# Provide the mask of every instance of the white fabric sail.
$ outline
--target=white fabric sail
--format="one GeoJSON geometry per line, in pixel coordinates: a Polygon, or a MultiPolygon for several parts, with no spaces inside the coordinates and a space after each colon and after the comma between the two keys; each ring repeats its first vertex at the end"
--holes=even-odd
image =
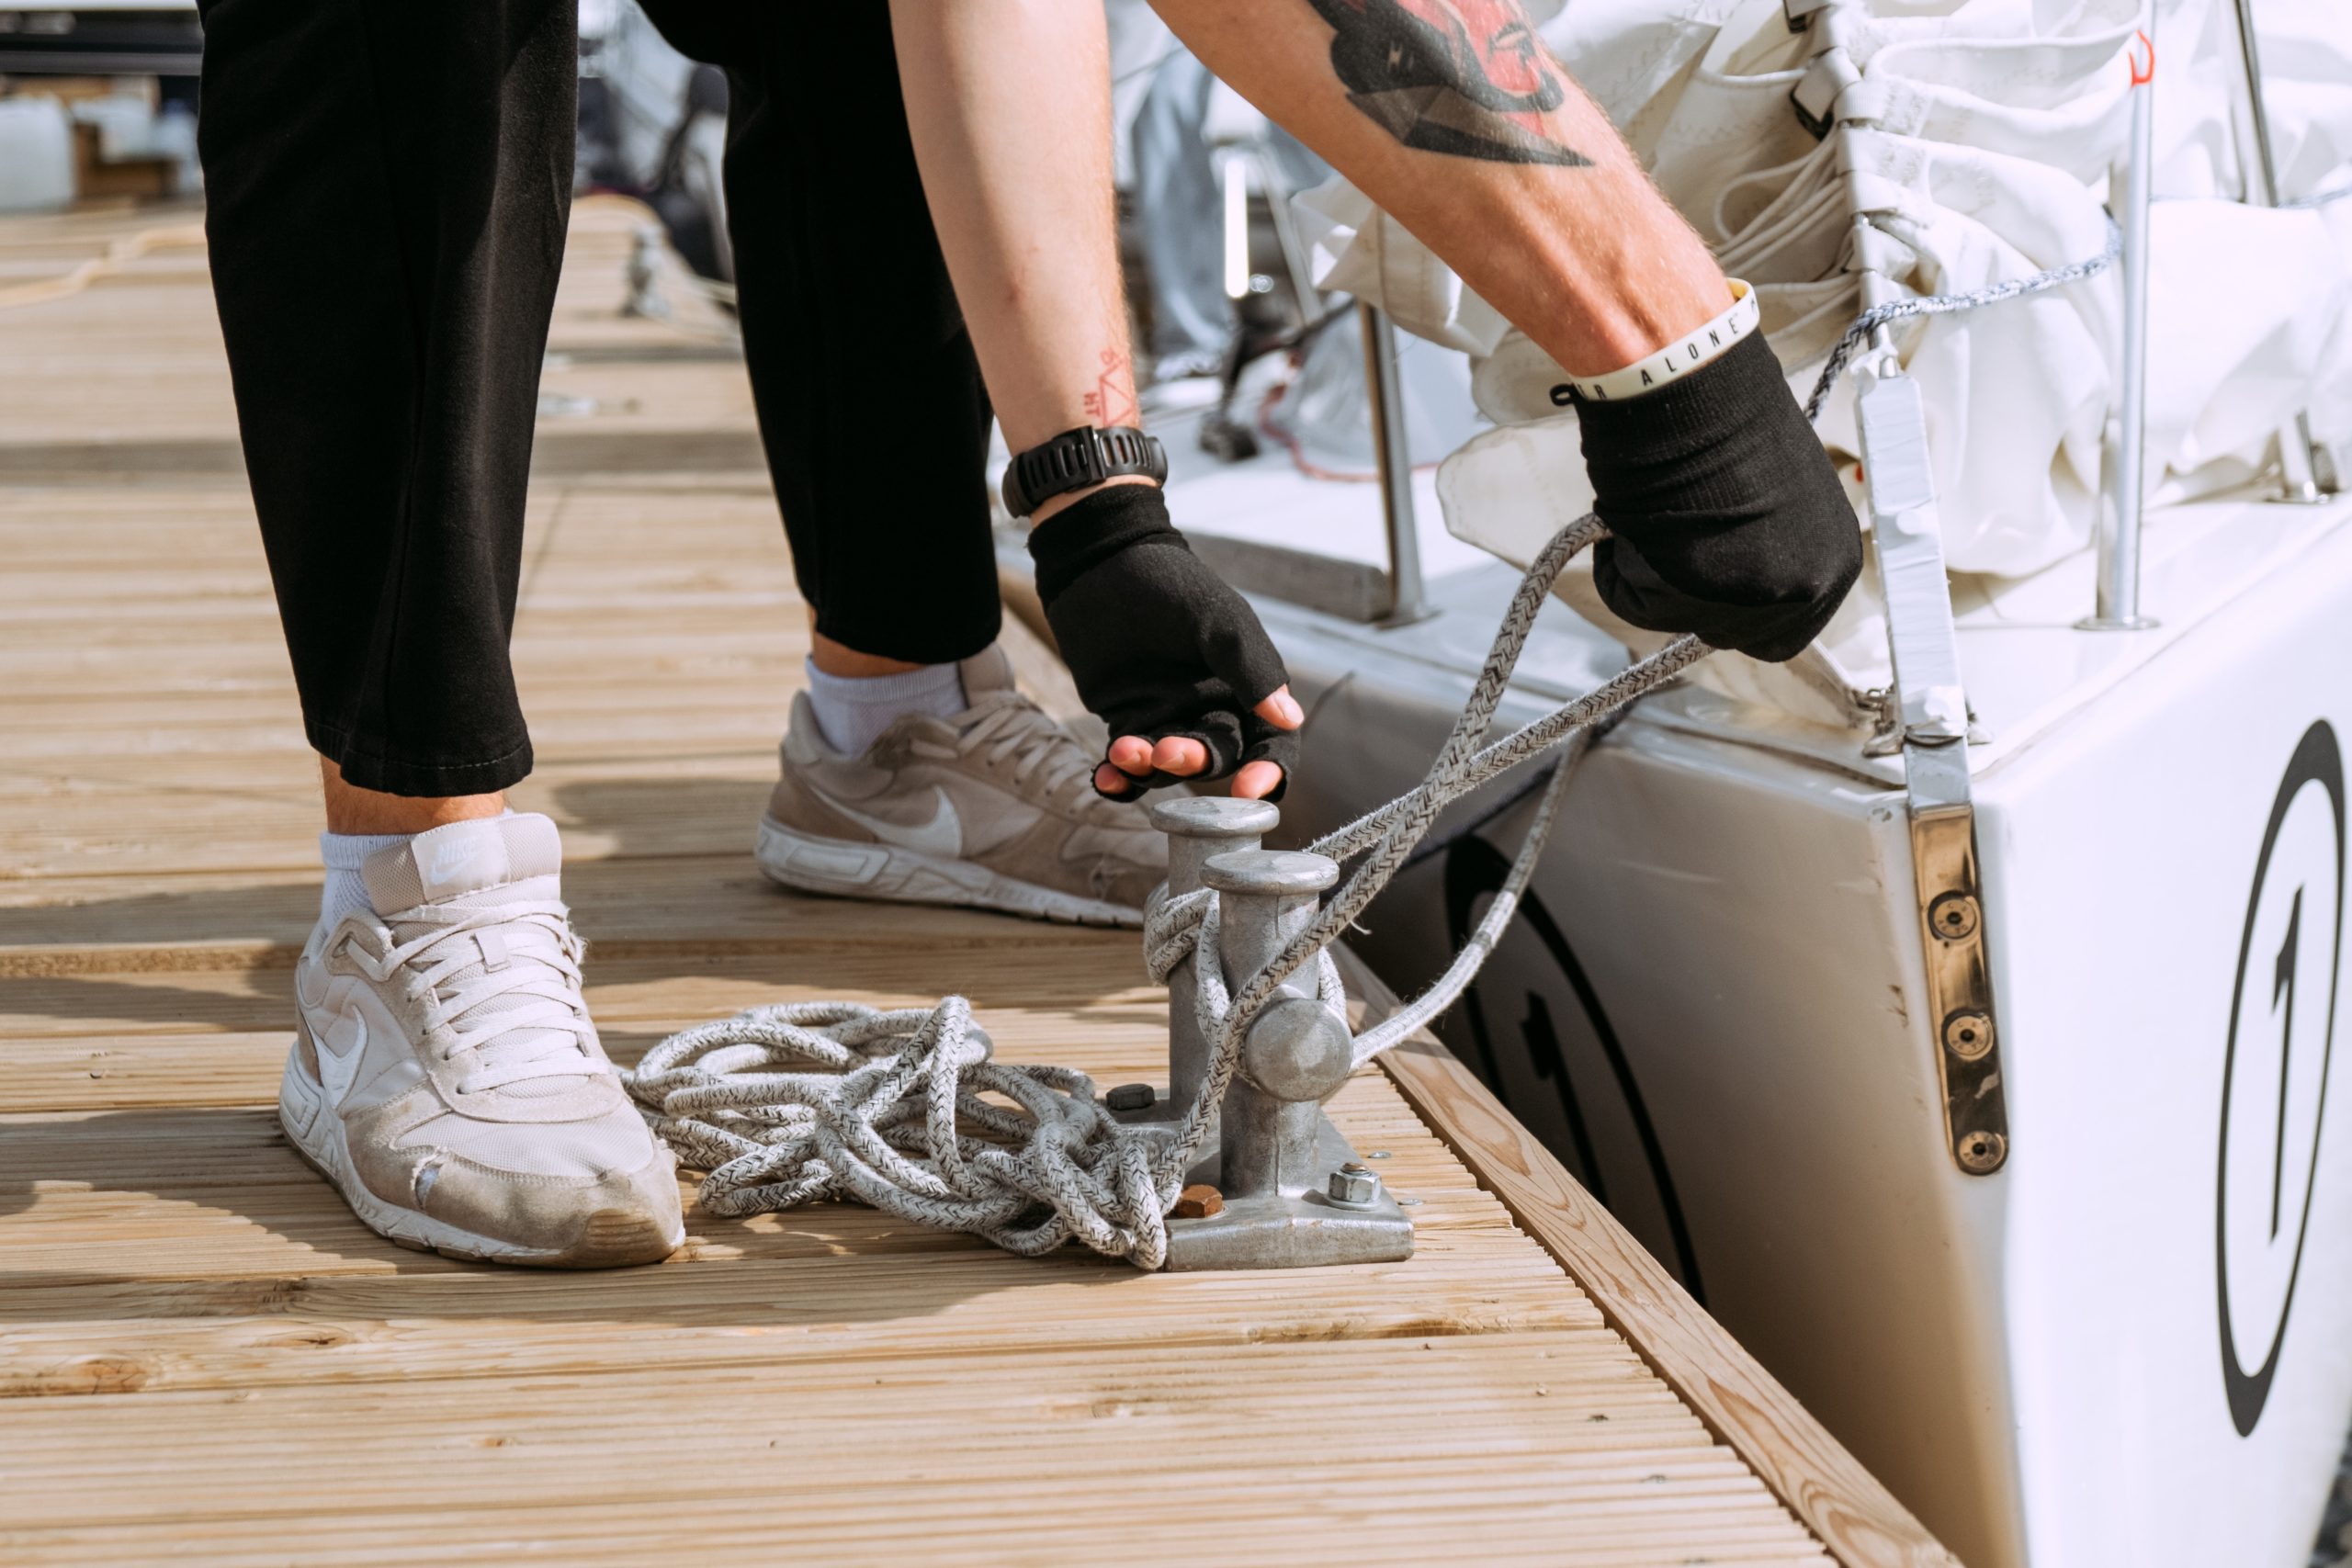
{"type": "MultiPolygon", "coordinates": [[[[1790,101],[1816,43],[1786,28],[1781,0],[1577,0],[1543,22],[1545,39],[1619,125],[1730,273],[1758,285],[1768,336],[1802,394],[1860,305],[1855,271],[1866,265],[1922,295],[1966,291],[2098,254],[2107,241],[2106,177],[2125,149],[2136,35],[2149,21],[2141,0],[1870,0],[1854,7],[1848,51],[1860,77],[1839,100],[1855,136],[1815,139],[1790,101]],[[1841,157],[1871,220],[1858,231],[1841,157]]],[[[2273,212],[2243,206],[2242,73],[2229,0],[2156,0],[2157,165],[2152,239],[2147,456],[2155,506],[2238,484],[2265,463],[2279,424],[2307,408],[2323,440],[2352,436],[2352,202],[2273,212]]],[[[2102,442],[2119,352],[2120,282],[2112,275],[1991,310],[1912,324],[1899,333],[1905,366],[1924,391],[1949,563],[1984,594],[2087,547],[2099,513],[2102,442]]],[[[1550,398],[1563,372],[1362,194],[1335,182],[1301,199],[1316,250],[1332,282],[1379,300],[1406,329],[1473,354],[1477,404],[1498,424],[1449,458],[1440,485],[1452,531],[1518,563],[1589,503],[1575,423],[1550,398]]],[[[2281,192],[2301,198],[2352,181],[2352,7],[2343,0],[2267,0],[2259,11],[2281,192]]],[[[1855,721],[1853,694],[1884,682],[1883,626],[1865,588],[1797,670],[1780,671],[1711,660],[1702,678],[1730,692],[1834,723],[1855,721]]],[[[1841,389],[1819,428],[1846,466],[1857,448],[1849,389],[1841,389]]],[[[1648,640],[1613,623],[1573,581],[1562,594],[1641,647],[1648,640]]]]}

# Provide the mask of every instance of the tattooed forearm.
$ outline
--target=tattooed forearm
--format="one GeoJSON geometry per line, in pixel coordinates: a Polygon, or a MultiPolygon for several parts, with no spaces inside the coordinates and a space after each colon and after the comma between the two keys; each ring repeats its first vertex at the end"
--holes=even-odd
{"type": "Polygon", "coordinates": [[[1353,104],[1405,145],[1425,151],[1499,162],[1587,167],[1591,161],[1560,141],[1549,119],[1566,96],[1566,86],[1516,0],[1308,0],[1336,32],[1330,53],[1333,66],[1353,104]]]}

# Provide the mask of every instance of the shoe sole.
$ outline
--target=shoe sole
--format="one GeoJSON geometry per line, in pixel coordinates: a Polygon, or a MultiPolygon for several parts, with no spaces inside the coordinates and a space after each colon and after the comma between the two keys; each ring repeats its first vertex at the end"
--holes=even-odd
{"type": "Polygon", "coordinates": [[[670,1235],[649,1215],[624,1210],[601,1210],[589,1217],[577,1242],[562,1249],[533,1249],[483,1236],[382,1200],[360,1182],[351,1163],[343,1123],[327,1107],[323,1089],[302,1066],[299,1049],[289,1051],[282,1077],[279,1108],[280,1123],[295,1151],[333,1187],[368,1229],[401,1247],[465,1260],[554,1269],[600,1269],[659,1263],[684,1244],[684,1228],[670,1235]]]}
{"type": "Polygon", "coordinates": [[[763,814],[754,848],[757,863],[768,879],[798,891],[866,899],[949,905],[987,909],[1064,923],[1137,929],[1143,924],[1140,909],[1069,894],[1005,876],[968,860],[944,858],[880,843],[861,843],[798,832],[763,814]]]}

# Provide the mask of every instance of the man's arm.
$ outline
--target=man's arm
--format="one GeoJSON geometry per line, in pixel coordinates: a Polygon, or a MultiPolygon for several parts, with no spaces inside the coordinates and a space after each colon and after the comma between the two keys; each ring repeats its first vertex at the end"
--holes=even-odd
{"type": "MultiPolygon", "coordinates": [[[[912,138],[938,234],[1008,446],[1017,454],[1074,427],[1136,424],[1137,405],[1116,238],[1108,47],[1101,0],[989,0],[977,5],[892,0],[893,27],[912,138]]],[[[1093,580],[1075,582],[1062,618],[1102,620],[1108,607],[1126,601],[1137,620],[1126,626],[1056,626],[1091,706],[1113,708],[1087,687],[1115,682],[1132,688],[1146,661],[1170,666],[1168,644],[1186,637],[1196,607],[1216,619],[1204,636],[1223,645],[1255,635],[1256,668],[1265,669],[1272,652],[1244,604],[1180,548],[1160,539],[1127,558],[1157,568],[1117,581],[1124,560],[1093,580]],[[1141,648],[1144,612],[1161,610],[1159,648],[1141,648]],[[1103,672],[1079,668],[1096,649],[1095,664],[1126,666],[1103,672]]],[[[1116,735],[1097,785],[1115,795],[1154,773],[1193,777],[1210,766],[1209,750],[1193,738],[1116,735]]],[[[1076,503],[1119,514],[1119,525],[1141,538],[1153,536],[1133,518],[1135,497],[1096,502],[1094,491],[1066,493],[1040,504],[1031,521],[1041,528],[1076,503]]],[[[1241,692],[1258,724],[1295,731],[1304,716],[1285,685],[1268,691],[1241,692]]],[[[1234,794],[1263,797],[1284,782],[1277,762],[1252,760],[1234,774],[1234,794]]],[[[1181,670],[1157,684],[1183,683],[1181,670]]]]}
{"type": "Polygon", "coordinates": [[[1332,164],[1451,265],[1469,285],[1575,376],[1598,376],[1628,365],[1721,313],[1730,301],[1724,277],[1699,239],[1654,186],[1609,120],[1544,48],[1516,0],[1154,0],[1164,19],[1211,69],[1332,164]]]}
{"type": "Polygon", "coordinates": [[[1543,47],[1517,0],[1152,0],[1164,20],[1212,70],[1350,178],[1570,374],[1596,509],[1611,532],[1594,552],[1595,585],[1614,612],[1640,627],[1685,633],[1770,660],[1795,658],[1829,620],[1860,570],[1860,528],[1839,482],[1760,335],[1752,298],[1739,301],[1703,244],[1653,186],[1612,125],[1543,47]]]}

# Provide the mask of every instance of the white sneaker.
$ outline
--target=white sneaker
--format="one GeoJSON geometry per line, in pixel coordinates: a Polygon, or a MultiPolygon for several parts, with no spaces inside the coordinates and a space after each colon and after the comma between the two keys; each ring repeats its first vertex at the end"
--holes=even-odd
{"type": "Polygon", "coordinates": [[[560,897],[560,846],[555,824],[540,815],[448,824],[370,857],[362,872],[374,908],[315,929],[295,971],[299,1031],[282,1077],[279,1116],[288,1136],[370,1228],[401,1245],[470,1258],[555,1267],[604,1267],[660,1261],[684,1239],[673,1155],[651,1135],[605,1057],[581,993],[581,947],[560,897]]]}
{"type": "Polygon", "coordinates": [[[758,831],[755,857],[769,878],[797,889],[860,897],[963,905],[1078,923],[1137,926],[1149,891],[1167,875],[1166,844],[1137,805],[1106,801],[1091,789],[1095,755],[1015,689],[1008,659],[994,645],[959,667],[969,707],[951,719],[913,713],[896,719],[861,757],[847,756],[827,745],[805,694],[796,699],[782,751],[782,774],[758,831]]]}

